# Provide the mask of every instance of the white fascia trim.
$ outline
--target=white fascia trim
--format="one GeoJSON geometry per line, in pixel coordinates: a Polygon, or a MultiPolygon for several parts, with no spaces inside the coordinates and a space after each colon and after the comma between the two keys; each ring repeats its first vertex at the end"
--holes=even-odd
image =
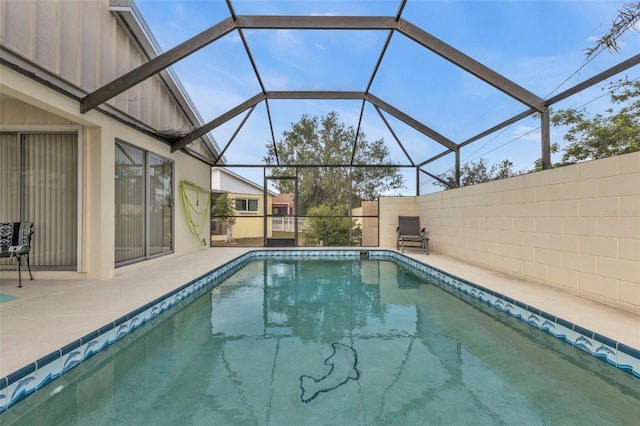
{"type": "MultiPolygon", "coordinates": [[[[143,54],[149,59],[153,59],[162,53],[162,49],[155,38],[137,6],[133,0],[110,0],[109,10],[123,21],[134,41],[140,48],[143,54]]],[[[204,121],[191,99],[176,75],[170,67],[160,72],[161,76],[176,98],[181,107],[195,128],[203,126],[204,121]]],[[[213,136],[207,134],[202,137],[208,145],[215,157],[221,152],[220,148],[213,136]]],[[[222,163],[227,162],[223,156],[222,163]]]]}
{"type": "MultiPolygon", "coordinates": [[[[225,173],[247,184],[252,186],[261,191],[265,189],[260,185],[246,178],[227,169],[219,167],[213,167],[212,172],[218,171],[222,173],[225,173]]],[[[269,195],[275,196],[280,195],[268,189],[266,190],[269,195]]]]}

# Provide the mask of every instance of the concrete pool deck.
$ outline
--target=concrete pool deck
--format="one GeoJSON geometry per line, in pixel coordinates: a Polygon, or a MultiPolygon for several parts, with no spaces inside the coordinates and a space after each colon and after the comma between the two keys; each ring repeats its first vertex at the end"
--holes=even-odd
{"type": "MultiPolygon", "coordinates": [[[[185,256],[156,259],[117,269],[115,278],[103,280],[37,280],[38,272],[34,272],[35,281],[23,280],[23,288],[17,288],[17,279],[1,280],[0,292],[18,298],[0,303],[0,377],[3,377],[155,299],[222,264],[234,259],[253,248],[226,247],[209,249],[185,256]]],[[[491,289],[640,350],[640,316],[548,287],[470,265],[445,256],[406,251],[407,256],[491,289]]]]}

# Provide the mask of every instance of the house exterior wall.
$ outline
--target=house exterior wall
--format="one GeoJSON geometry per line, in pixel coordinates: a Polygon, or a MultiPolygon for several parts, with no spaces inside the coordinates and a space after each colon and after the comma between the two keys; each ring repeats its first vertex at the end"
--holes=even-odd
{"type": "MultiPolygon", "coordinates": [[[[63,95],[2,66],[1,73],[0,92],[15,98],[3,101],[2,107],[9,106],[11,111],[4,111],[0,116],[0,131],[54,131],[78,129],[82,145],[80,206],[82,211],[81,262],[79,272],[61,271],[38,271],[36,277],[40,279],[98,279],[112,277],[115,272],[114,260],[115,238],[115,213],[114,209],[115,189],[114,179],[115,167],[115,140],[119,139],[174,161],[174,248],[176,256],[196,251],[204,247],[188,230],[185,217],[178,199],[178,185],[181,180],[189,180],[203,187],[208,187],[210,178],[210,166],[181,152],[171,153],[168,145],[161,143],[147,135],[97,112],[91,112],[85,115],[79,115],[77,103],[63,95]]],[[[15,278],[15,270],[0,271],[0,277],[15,278]]],[[[209,235],[208,224],[202,237],[209,235]]]]}
{"type": "Polygon", "coordinates": [[[397,238],[396,229],[398,225],[398,216],[418,216],[417,208],[416,197],[400,196],[402,197],[379,197],[379,244],[381,248],[396,248],[397,238]]]}
{"type": "MultiPolygon", "coordinates": [[[[78,100],[64,92],[88,93],[146,60],[108,9],[108,1],[76,2],[56,2],[42,1],[24,2],[0,0],[0,37],[2,48],[22,57],[27,62],[33,62],[37,68],[46,70],[51,84],[44,84],[10,67],[0,65],[0,131],[77,131],[81,147],[79,190],[80,229],[79,260],[77,271],[38,270],[34,272],[36,279],[103,279],[115,275],[115,181],[115,140],[120,140],[173,161],[174,183],[174,230],[173,234],[174,256],[205,249],[204,245],[189,232],[179,199],[179,181],[189,180],[202,187],[210,187],[210,166],[182,152],[171,153],[168,145],[129,125],[96,110],[80,114],[78,100]],[[53,88],[59,84],[64,85],[64,91],[53,88]]],[[[108,102],[132,119],[130,123],[158,129],[184,127],[188,121],[159,77],[153,77],[108,102]]],[[[15,279],[16,270],[0,270],[0,278],[15,279]]],[[[209,236],[208,219],[202,238],[209,236]]]]}
{"type": "MultiPolygon", "coordinates": [[[[640,152],[628,154],[511,178],[417,197],[415,211],[429,230],[431,251],[470,263],[538,282],[621,308],[640,313],[640,152]]],[[[398,215],[412,212],[395,198],[381,198],[381,245],[388,248],[396,245],[391,228],[398,215]]]]}
{"type": "MultiPolygon", "coordinates": [[[[3,47],[63,80],[70,86],[88,94],[149,60],[132,40],[109,9],[109,0],[87,1],[22,1],[0,0],[0,14],[1,18],[0,39],[3,47]]],[[[193,127],[179,108],[159,76],[153,76],[106,102],[133,119],[157,130],[187,130],[193,127]]]]}
{"type": "Polygon", "coordinates": [[[218,190],[222,190],[235,193],[257,195],[263,196],[263,188],[256,185],[258,184],[253,184],[243,181],[228,173],[218,168],[214,168],[212,171],[212,188],[218,190]]]}
{"type": "MultiPolygon", "coordinates": [[[[264,205],[264,188],[258,184],[249,180],[242,176],[218,167],[214,167],[211,171],[211,186],[213,191],[226,193],[230,199],[254,199],[258,200],[258,212],[236,212],[236,223],[233,229],[233,235],[234,239],[247,238],[264,238],[264,218],[265,214],[264,205]]],[[[267,212],[270,214],[272,210],[274,197],[271,192],[267,192],[267,212]]],[[[273,228],[272,219],[267,219],[267,237],[271,237],[273,228]]],[[[225,235],[211,235],[211,241],[225,241],[225,235]]]]}
{"type": "MultiPolygon", "coordinates": [[[[248,238],[264,238],[264,217],[265,213],[264,206],[264,196],[256,190],[254,193],[246,193],[230,192],[226,195],[232,199],[258,199],[258,212],[236,212],[236,223],[233,228],[233,239],[248,238]]],[[[211,235],[211,241],[224,241],[226,236],[224,235],[211,235]]],[[[269,218],[267,221],[267,236],[272,237],[272,222],[269,218]]],[[[267,199],[267,211],[271,211],[272,205],[272,196],[268,194],[267,199]]]]}
{"type": "Polygon", "coordinates": [[[361,207],[352,209],[353,222],[360,225],[362,230],[362,238],[360,244],[364,247],[377,247],[378,245],[379,228],[378,217],[361,217],[364,216],[377,216],[378,212],[378,201],[362,201],[361,207]]]}

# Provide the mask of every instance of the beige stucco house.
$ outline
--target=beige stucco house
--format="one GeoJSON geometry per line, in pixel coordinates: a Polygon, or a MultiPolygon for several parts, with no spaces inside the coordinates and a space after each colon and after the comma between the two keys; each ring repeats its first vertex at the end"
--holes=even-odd
{"type": "MultiPolygon", "coordinates": [[[[85,96],[158,55],[159,49],[134,3],[105,0],[84,1],[0,1],[0,222],[26,220],[34,222],[35,230],[31,259],[36,279],[101,279],[113,276],[118,267],[163,256],[176,256],[201,250],[208,246],[190,232],[179,197],[179,183],[186,180],[207,191],[210,181],[210,165],[219,150],[212,139],[202,137],[177,152],[171,152],[169,140],[202,124],[201,120],[175,76],[168,70],[145,80],[86,113],[80,113],[80,102],[85,96]]],[[[0,267],[0,279],[17,279],[14,259],[4,259],[0,267]]],[[[207,219],[203,237],[210,233],[207,219]]],[[[194,190],[187,190],[187,197],[195,197],[194,190]]]]}
{"type": "MultiPolygon", "coordinates": [[[[235,202],[236,223],[233,228],[233,239],[264,239],[265,220],[265,196],[264,187],[238,174],[226,169],[214,167],[211,172],[212,194],[212,206],[219,195],[225,194],[235,202]]],[[[212,218],[211,233],[211,241],[225,241],[226,228],[220,219],[212,218]]],[[[273,199],[277,194],[269,190],[266,194],[266,212],[271,212],[273,199]]],[[[267,238],[272,237],[272,221],[268,217],[267,224],[267,238]]]]}

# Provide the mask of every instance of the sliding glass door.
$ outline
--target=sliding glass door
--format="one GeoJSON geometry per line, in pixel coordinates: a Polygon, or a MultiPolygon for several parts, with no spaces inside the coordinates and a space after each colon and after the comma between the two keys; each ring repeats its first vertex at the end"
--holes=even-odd
{"type": "Polygon", "coordinates": [[[118,140],[116,144],[115,159],[115,261],[118,266],[172,252],[173,248],[173,162],[118,140]]]}
{"type": "Polygon", "coordinates": [[[149,206],[148,210],[149,214],[149,253],[151,256],[172,251],[173,235],[173,211],[172,209],[173,189],[172,162],[150,153],[149,156],[149,206]]]}
{"type": "Polygon", "coordinates": [[[78,138],[76,133],[5,133],[0,135],[0,222],[29,221],[34,223],[34,234],[30,259],[31,265],[50,267],[57,269],[76,269],[78,255],[78,138]]]}
{"type": "Polygon", "coordinates": [[[144,152],[136,148],[116,142],[115,162],[115,264],[128,260],[144,258],[145,254],[145,244],[144,240],[145,232],[145,160],[144,152]]]}

